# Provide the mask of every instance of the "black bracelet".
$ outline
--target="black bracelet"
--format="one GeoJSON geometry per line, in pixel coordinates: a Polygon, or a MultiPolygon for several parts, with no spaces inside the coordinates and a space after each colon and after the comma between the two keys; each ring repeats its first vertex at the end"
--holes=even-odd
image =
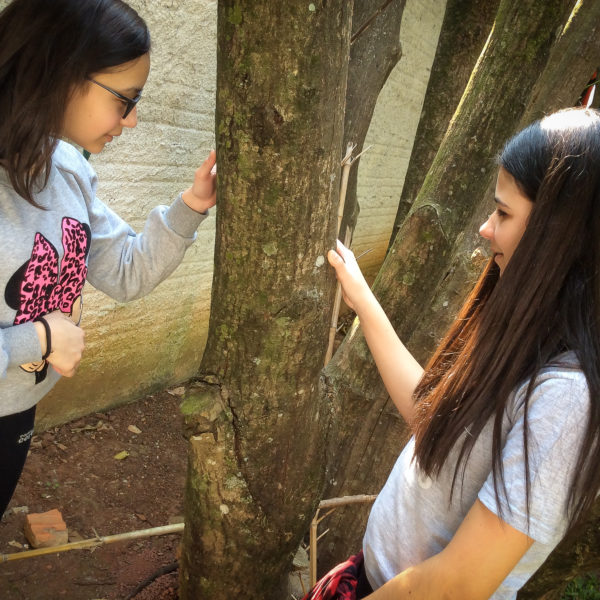
{"type": "Polygon", "coordinates": [[[49,325],[44,317],[38,317],[35,321],[41,322],[44,327],[46,335],[46,353],[42,356],[42,360],[46,360],[52,352],[51,343],[51,331],[49,325]]]}

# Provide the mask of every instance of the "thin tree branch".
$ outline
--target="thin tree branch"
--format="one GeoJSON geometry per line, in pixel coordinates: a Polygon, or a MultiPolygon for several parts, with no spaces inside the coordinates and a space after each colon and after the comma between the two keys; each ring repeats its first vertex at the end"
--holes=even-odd
{"type": "Polygon", "coordinates": [[[356,31],[356,33],[351,36],[350,43],[351,44],[362,34],[381,13],[395,0],[386,0],[380,8],[376,10],[374,14],[370,16],[364,24],[356,31]]]}

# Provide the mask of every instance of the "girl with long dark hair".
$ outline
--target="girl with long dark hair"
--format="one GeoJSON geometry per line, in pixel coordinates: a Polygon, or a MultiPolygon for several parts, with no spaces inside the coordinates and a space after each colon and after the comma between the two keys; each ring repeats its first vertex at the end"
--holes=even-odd
{"type": "MultiPolygon", "coordinates": [[[[348,572],[358,573],[358,593],[338,596],[379,600],[406,598],[512,599],[564,536],[591,509],[600,489],[600,113],[590,109],[571,109],[553,114],[527,127],[508,142],[500,156],[495,198],[496,210],[479,230],[488,241],[493,256],[446,336],[424,371],[402,344],[362,276],[351,251],[340,244],[329,255],[349,306],[355,310],[388,392],[414,434],[397,461],[371,512],[363,542],[364,564],[360,555],[346,564],[348,572]]],[[[326,576],[308,596],[312,598],[335,597],[326,576]]],[[[340,582],[340,569],[329,580],[340,582]]]]}
{"type": "Polygon", "coordinates": [[[0,515],[4,512],[21,473],[31,438],[36,404],[55,384],[60,376],[73,376],[84,351],[81,293],[85,280],[121,302],[147,294],[177,267],[209,208],[215,204],[214,151],[196,172],[194,182],[168,206],[159,206],[152,211],[140,236],[96,197],[97,175],[77,149],[63,139],[73,142],[91,153],[98,153],[125,129],[137,125],[137,106],[150,69],[150,36],[145,23],[135,11],[121,0],[13,0],[0,14],[0,257],[0,284],[3,293],[0,303],[0,515]]]}

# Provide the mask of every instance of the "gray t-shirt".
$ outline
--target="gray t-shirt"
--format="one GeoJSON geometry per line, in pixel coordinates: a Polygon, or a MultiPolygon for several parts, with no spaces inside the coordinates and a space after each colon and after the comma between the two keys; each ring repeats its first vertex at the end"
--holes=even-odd
{"type": "Polygon", "coordinates": [[[137,234],[119,217],[96,197],[97,178],[92,168],[73,146],[61,141],[54,152],[48,181],[44,189],[34,195],[36,201],[44,210],[35,207],[16,194],[4,169],[0,168],[0,389],[0,416],[21,412],[31,407],[51,389],[60,376],[41,359],[41,348],[33,323],[36,318],[58,309],[78,322],[81,318],[83,285],[86,279],[94,286],[117,300],[124,301],[142,296],[150,291],[179,265],[187,247],[195,240],[197,227],[206,216],[192,210],[179,197],[169,206],[158,206],[150,212],[143,233],[137,234]]]}
{"type": "MultiPolygon", "coordinates": [[[[515,599],[517,592],[540,566],[566,533],[568,522],[566,507],[568,492],[580,450],[580,441],[585,433],[590,406],[587,382],[571,352],[562,355],[541,371],[529,403],[530,519],[528,525],[524,469],[523,426],[524,399],[528,381],[519,387],[512,394],[503,418],[502,457],[507,498],[501,492],[502,520],[532,538],[534,543],[492,596],[494,600],[515,599]]],[[[478,438],[467,463],[463,487],[458,483],[450,503],[449,498],[458,449],[454,449],[438,477],[433,480],[422,473],[414,460],[414,437],[410,440],[398,459],[370,514],[363,544],[366,572],[372,587],[376,589],[407,568],[418,564],[443,550],[453,536],[477,498],[492,512],[499,514],[494,491],[492,472],[492,421],[478,438]]]]}

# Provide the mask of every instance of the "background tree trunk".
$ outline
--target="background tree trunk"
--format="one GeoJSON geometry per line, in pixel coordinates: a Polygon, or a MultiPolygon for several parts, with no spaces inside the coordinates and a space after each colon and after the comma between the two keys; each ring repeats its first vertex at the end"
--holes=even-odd
{"type": "MultiPolygon", "coordinates": [[[[495,175],[493,160],[503,143],[516,129],[530,97],[532,86],[546,66],[557,31],[566,21],[573,4],[555,0],[541,4],[534,0],[503,0],[500,4],[493,29],[417,198],[408,214],[372,288],[394,324],[399,335],[418,356],[418,350],[411,345],[411,336],[419,326],[421,318],[439,286],[449,274],[453,247],[474,213],[495,175]]],[[[332,458],[325,497],[359,493],[378,493],[409,434],[384,389],[361,333],[354,326],[326,370],[330,395],[335,398],[339,424],[335,434],[336,446],[344,449],[343,454],[331,448],[332,458]]],[[[320,546],[319,557],[322,570],[359,549],[369,509],[358,510],[354,508],[336,511],[326,524],[331,530],[320,546]]],[[[441,309],[450,306],[445,299],[441,309]]],[[[443,312],[437,319],[445,319],[443,312]]]]}
{"type": "MultiPolygon", "coordinates": [[[[401,57],[400,28],[406,0],[355,0],[353,12],[351,46],[345,109],[343,149],[350,143],[356,144],[355,157],[363,150],[364,142],[373,114],[379,94],[390,73],[401,57]]],[[[357,203],[357,177],[360,157],[350,171],[342,225],[339,238],[343,240],[347,226],[354,230],[359,210],[357,203]]]]}
{"type": "Polygon", "coordinates": [[[417,196],[426,175],[432,163],[451,118],[458,104],[487,38],[491,31],[500,0],[490,0],[482,4],[479,0],[448,0],[425,98],[423,108],[411,154],[390,242],[391,246],[400,227],[417,196]]]}
{"type": "MultiPolygon", "coordinates": [[[[535,120],[562,108],[574,107],[582,90],[596,66],[600,64],[600,3],[589,0],[585,0],[577,5],[567,21],[570,26],[561,28],[561,33],[552,47],[546,67],[532,86],[531,97],[516,129],[521,129],[535,120]]],[[[410,337],[410,344],[419,360],[425,362],[431,354],[450,324],[481,271],[482,262],[487,258],[487,245],[478,234],[478,227],[492,210],[495,179],[493,179],[474,212],[470,221],[458,237],[453,250],[448,273],[436,290],[435,295],[422,314],[419,323],[410,337]]]]}
{"type": "Polygon", "coordinates": [[[313,513],[322,484],[325,440],[329,418],[328,402],[317,387],[327,344],[329,319],[335,282],[326,262],[325,253],[334,244],[352,4],[344,0],[305,2],[247,2],[220,0],[218,10],[217,145],[219,168],[219,197],[212,304],[208,341],[198,379],[181,404],[191,441],[185,503],[186,524],[180,573],[181,599],[281,598],[285,572],[313,513]]]}
{"type": "Polygon", "coordinates": [[[535,120],[558,109],[575,106],[584,87],[593,74],[600,66],[600,2],[593,0],[581,0],[574,8],[570,17],[561,30],[557,43],[553,46],[549,61],[549,68],[546,68],[534,85],[530,102],[522,118],[521,126],[525,126],[535,120]]]}

